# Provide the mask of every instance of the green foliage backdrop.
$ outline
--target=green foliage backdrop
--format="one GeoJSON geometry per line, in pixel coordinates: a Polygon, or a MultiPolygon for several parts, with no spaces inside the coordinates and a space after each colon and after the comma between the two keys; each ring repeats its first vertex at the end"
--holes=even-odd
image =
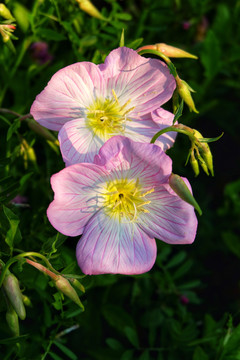
{"type": "Polygon", "coordinates": [[[16,29],[11,43],[0,40],[0,234],[0,258],[5,262],[24,251],[38,252],[47,257],[55,269],[64,274],[73,274],[85,288],[85,292],[77,290],[85,310],[58,291],[48,277],[22,261],[15,262],[10,268],[20,281],[21,290],[31,303],[27,308],[26,320],[20,321],[20,337],[13,337],[5,319],[6,305],[0,295],[0,349],[1,359],[59,360],[63,359],[180,360],[240,360],[240,340],[239,309],[240,303],[239,272],[240,244],[239,221],[240,217],[239,136],[240,54],[239,1],[189,0],[94,1],[103,19],[93,17],[81,9],[75,0],[9,0],[4,2],[15,18],[16,29]],[[105,275],[84,277],[76,263],[75,254],[76,238],[68,238],[56,232],[48,222],[46,210],[53,197],[49,178],[64,167],[57,144],[38,134],[27,115],[34,98],[44,87],[55,72],[63,67],[78,61],[103,62],[107,54],[119,45],[123,28],[125,35],[125,45],[135,49],[139,46],[163,42],[186,50],[197,55],[199,60],[175,60],[178,71],[197,92],[193,96],[200,114],[190,113],[185,106],[182,123],[198,129],[205,137],[215,137],[224,132],[224,136],[211,146],[214,158],[215,178],[201,174],[195,179],[189,165],[184,166],[189,142],[179,134],[175,146],[168,153],[174,160],[174,173],[189,177],[195,196],[203,211],[195,243],[190,246],[171,246],[158,242],[158,256],[155,266],[149,273],[137,276],[105,275]],[[33,43],[43,40],[48,46],[48,61],[44,63],[34,52],[33,43]]]}

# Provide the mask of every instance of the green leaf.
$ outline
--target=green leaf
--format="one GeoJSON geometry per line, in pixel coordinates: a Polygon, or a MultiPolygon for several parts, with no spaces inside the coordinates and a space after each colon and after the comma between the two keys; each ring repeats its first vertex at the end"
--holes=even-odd
{"type": "Polygon", "coordinates": [[[138,360],[150,360],[149,353],[148,349],[147,351],[146,349],[141,355],[138,360]]]}
{"type": "Polygon", "coordinates": [[[121,360],[132,360],[133,358],[134,350],[130,349],[131,350],[126,350],[122,355],[120,359],[121,360]]]}
{"type": "Polygon", "coordinates": [[[180,104],[179,107],[178,107],[173,120],[173,124],[175,124],[182,115],[184,104],[184,100],[182,99],[180,104]]]}
{"type": "Polygon", "coordinates": [[[229,232],[224,232],[222,235],[224,241],[228,248],[239,258],[240,258],[240,250],[239,235],[238,237],[235,233],[228,231],[229,232]]]}
{"type": "Polygon", "coordinates": [[[7,233],[5,238],[5,242],[7,243],[11,250],[12,252],[13,248],[14,240],[20,241],[22,237],[20,231],[18,227],[20,221],[18,217],[8,208],[4,206],[3,207],[4,213],[8,220],[10,225],[10,228],[7,233]]]}
{"type": "Polygon", "coordinates": [[[9,141],[14,133],[16,133],[18,128],[21,126],[21,121],[20,123],[19,118],[15,119],[14,121],[9,128],[7,134],[7,141],[9,141]]]}
{"type": "Polygon", "coordinates": [[[178,265],[183,262],[187,255],[185,251],[181,251],[173,257],[166,265],[165,268],[168,269],[169,269],[178,265]]]}
{"type": "Polygon", "coordinates": [[[112,326],[121,332],[123,331],[125,325],[133,327],[134,326],[134,322],[130,315],[128,313],[118,306],[112,305],[105,305],[102,310],[102,312],[105,318],[111,326],[112,326]]]}
{"type": "Polygon", "coordinates": [[[121,351],[123,348],[122,344],[117,340],[113,338],[107,338],[106,341],[107,345],[112,349],[117,351],[121,351]]]}
{"type": "Polygon", "coordinates": [[[133,49],[136,49],[140,46],[144,39],[143,38],[139,38],[127,44],[126,46],[133,49]]]}
{"type": "Polygon", "coordinates": [[[209,30],[205,39],[201,53],[200,59],[205,69],[205,76],[210,79],[214,77],[219,71],[221,67],[221,50],[219,42],[219,39],[217,38],[212,30],[209,30]]]}
{"type": "Polygon", "coordinates": [[[64,360],[62,358],[50,351],[51,352],[46,353],[49,354],[52,358],[54,360],[64,360]]]}
{"type": "Polygon", "coordinates": [[[39,28],[38,28],[36,32],[37,35],[48,40],[58,41],[62,41],[66,39],[65,35],[62,34],[51,29],[39,28]]]}
{"type": "Polygon", "coordinates": [[[131,14],[127,13],[116,13],[115,16],[121,20],[130,21],[132,18],[131,14]]]}
{"type": "Polygon", "coordinates": [[[13,14],[16,20],[17,20],[17,24],[23,32],[27,32],[29,25],[29,16],[30,14],[27,8],[18,2],[15,1],[13,6],[14,6],[13,10],[13,14]]]}
{"type": "Polygon", "coordinates": [[[25,340],[30,336],[26,334],[24,335],[20,335],[22,336],[8,338],[4,339],[0,339],[0,344],[10,345],[11,344],[15,344],[23,341],[27,341],[25,340]]]}
{"type": "Polygon", "coordinates": [[[201,347],[197,347],[194,352],[193,356],[193,360],[208,360],[209,358],[208,356],[201,347]]]}
{"type": "Polygon", "coordinates": [[[124,329],[125,334],[130,342],[134,347],[139,348],[139,341],[138,336],[136,330],[128,326],[127,325],[124,329]]]}
{"type": "Polygon", "coordinates": [[[61,343],[57,341],[52,342],[66,355],[67,355],[69,359],[74,360],[78,360],[78,358],[71,350],[61,343]]]}

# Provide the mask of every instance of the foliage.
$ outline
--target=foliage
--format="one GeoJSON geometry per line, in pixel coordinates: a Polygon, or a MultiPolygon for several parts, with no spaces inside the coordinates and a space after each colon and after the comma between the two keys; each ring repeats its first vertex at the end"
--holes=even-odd
{"type": "MultiPolygon", "coordinates": [[[[19,280],[27,313],[26,320],[20,320],[20,336],[13,337],[7,325],[5,317],[7,306],[2,289],[0,295],[0,351],[2,360],[13,359],[70,359],[173,360],[177,359],[196,360],[240,360],[239,289],[239,260],[240,256],[239,233],[240,199],[239,166],[240,162],[238,101],[239,97],[239,67],[237,63],[240,58],[239,3],[232,0],[227,3],[210,0],[174,0],[152,1],[148,0],[120,2],[114,0],[96,1],[96,5],[104,19],[98,19],[81,10],[75,0],[18,1],[7,0],[6,5],[15,18],[16,29],[10,42],[0,41],[0,106],[2,110],[0,114],[0,207],[0,257],[5,264],[10,261],[9,269],[19,280]],[[207,137],[225,134],[218,142],[212,145],[216,178],[211,179],[202,174],[195,180],[188,164],[184,167],[188,142],[179,134],[175,147],[167,153],[174,159],[174,172],[191,179],[195,196],[203,212],[199,222],[198,236],[193,245],[180,248],[158,242],[158,255],[156,264],[149,273],[137,276],[106,275],[85,277],[76,265],[75,250],[77,239],[58,234],[50,225],[46,216],[46,210],[53,196],[49,181],[50,176],[64,167],[54,133],[42,133],[33,126],[28,115],[31,104],[53,74],[61,68],[77,61],[90,61],[101,63],[109,52],[119,46],[123,28],[125,36],[125,45],[136,49],[142,44],[166,43],[186,50],[199,56],[199,60],[176,60],[177,70],[197,92],[193,95],[199,114],[183,109],[182,122],[198,129],[207,137]],[[71,282],[76,278],[81,283],[75,289],[85,308],[77,305],[54,286],[54,281],[26,263],[22,255],[25,251],[38,252],[49,261],[57,274],[61,274],[71,282]],[[48,56],[46,63],[36,55],[33,44],[40,41],[48,43],[48,56]]],[[[48,268],[47,263],[32,256],[32,261],[38,261],[48,268]]]]}

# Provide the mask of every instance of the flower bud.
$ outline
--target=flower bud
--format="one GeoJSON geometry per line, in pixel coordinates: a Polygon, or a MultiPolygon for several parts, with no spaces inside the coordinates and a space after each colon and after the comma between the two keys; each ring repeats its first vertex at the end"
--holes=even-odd
{"type": "Polygon", "coordinates": [[[32,307],[32,305],[31,301],[29,297],[23,294],[22,293],[22,298],[24,305],[31,307],[32,307]]]}
{"type": "Polygon", "coordinates": [[[57,276],[56,280],[53,280],[54,283],[58,290],[59,290],[64,294],[67,296],[79,306],[83,309],[84,309],[84,307],[79,298],[75,290],[71,285],[67,279],[60,275],[57,275],[57,276]]]}
{"type": "Polygon", "coordinates": [[[198,162],[195,157],[194,154],[193,150],[192,152],[191,150],[190,161],[191,165],[194,172],[196,178],[198,176],[200,171],[199,170],[199,166],[198,162]]]}
{"type": "Polygon", "coordinates": [[[84,293],[85,293],[85,289],[83,285],[76,279],[75,278],[71,278],[70,280],[73,285],[78,289],[84,293]]]}
{"type": "Polygon", "coordinates": [[[9,303],[8,308],[8,309],[6,313],[6,320],[9,327],[13,336],[18,337],[19,335],[19,322],[17,313],[15,311],[11,305],[9,303]]]}
{"type": "Polygon", "coordinates": [[[200,164],[202,168],[207,175],[209,175],[208,167],[206,163],[203,158],[202,158],[200,154],[198,154],[197,157],[200,164]]]}
{"type": "Polygon", "coordinates": [[[7,20],[14,20],[14,19],[11,13],[7,7],[2,3],[0,3],[0,16],[6,19],[7,20]]]}
{"type": "MultiPolygon", "coordinates": [[[[209,170],[210,170],[211,175],[214,176],[213,161],[213,160],[210,148],[207,142],[201,142],[201,146],[198,146],[199,151],[201,155],[200,158],[200,163],[206,173],[208,174],[208,170],[209,170]],[[207,166],[207,171],[205,170],[206,168],[207,166]]],[[[203,138],[202,134],[198,131],[194,129],[194,136],[198,138],[199,139],[203,139],[203,138]]]]}
{"type": "Polygon", "coordinates": [[[166,44],[164,43],[158,43],[154,46],[156,46],[156,50],[160,51],[162,53],[168,57],[179,58],[188,58],[197,59],[198,57],[183,50],[166,44]]]}
{"type": "Polygon", "coordinates": [[[186,184],[182,178],[178,175],[172,173],[169,178],[169,184],[173,191],[183,200],[191,205],[197,210],[200,215],[202,214],[202,212],[198,204],[194,198],[191,192],[186,184]]]}
{"type": "Polygon", "coordinates": [[[103,16],[102,16],[100,12],[98,10],[91,2],[92,1],[86,0],[76,0],[79,5],[80,9],[87,13],[91,16],[97,18],[101,20],[108,20],[103,16]]]}
{"type": "Polygon", "coordinates": [[[176,79],[177,85],[177,89],[179,94],[188,106],[190,110],[195,112],[198,113],[191,95],[191,92],[193,92],[193,89],[184,81],[179,78],[179,76],[177,76],[176,79]]]}
{"type": "Polygon", "coordinates": [[[3,288],[7,296],[7,297],[11,304],[13,308],[14,309],[21,320],[24,320],[26,316],[26,313],[22,298],[22,294],[20,289],[18,280],[13,274],[8,271],[4,279],[3,284],[3,288]]]}

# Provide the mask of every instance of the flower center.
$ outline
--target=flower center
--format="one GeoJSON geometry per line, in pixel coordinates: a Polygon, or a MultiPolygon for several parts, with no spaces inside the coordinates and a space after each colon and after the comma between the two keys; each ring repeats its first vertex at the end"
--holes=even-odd
{"type": "Polygon", "coordinates": [[[87,124],[89,128],[93,131],[93,133],[105,141],[111,137],[115,135],[124,134],[125,128],[125,124],[128,119],[127,114],[134,109],[133,107],[127,110],[126,109],[131,100],[129,100],[122,106],[120,105],[116,94],[114,90],[112,90],[113,98],[109,98],[103,99],[97,98],[87,109],[87,124]]]}
{"type": "Polygon", "coordinates": [[[105,189],[104,198],[104,206],[107,214],[114,217],[119,219],[124,218],[128,221],[133,222],[137,221],[138,214],[141,212],[148,213],[149,211],[143,207],[151,202],[146,200],[146,196],[151,193],[155,190],[153,188],[145,192],[143,192],[138,179],[137,180],[117,179],[108,183],[105,189]]]}

